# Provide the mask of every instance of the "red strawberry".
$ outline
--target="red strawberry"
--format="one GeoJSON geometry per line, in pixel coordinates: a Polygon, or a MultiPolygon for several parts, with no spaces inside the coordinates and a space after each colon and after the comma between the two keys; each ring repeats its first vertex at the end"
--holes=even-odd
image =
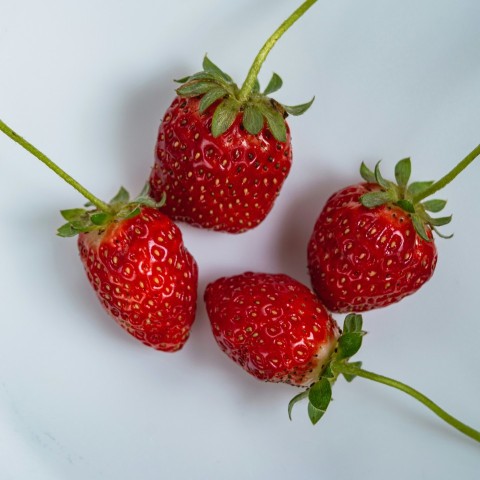
{"type": "Polygon", "coordinates": [[[315,1],[308,0],[293,13],[268,40],[257,56],[241,89],[236,85],[230,77],[205,57],[202,71],[178,81],[183,84],[177,91],[178,95],[167,111],[158,132],[155,164],[150,177],[151,195],[158,200],[163,194],[168,196],[163,210],[174,219],[187,222],[199,227],[237,233],[253,228],[263,221],[272,208],[275,200],[289,172],[292,158],[289,128],[285,120],[288,114],[299,115],[306,111],[314,100],[299,106],[285,106],[267,96],[282,87],[282,80],[277,74],[273,75],[265,90],[261,93],[257,78],[260,68],[268,53],[278,39],[315,1]]]}
{"type": "Polygon", "coordinates": [[[223,351],[250,374],[263,381],[282,382],[307,388],[291,399],[287,409],[290,417],[294,405],[303,399],[308,399],[308,415],[314,425],[324,416],[332,398],[332,387],[341,374],[349,383],[358,376],[387,385],[400,390],[415,398],[456,429],[480,443],[480,433],[451,416],[423,394],[396,380],[362,369],[362,363],[349,361],[361,347],[364,334],[361,315],[349,314],[345,319],[342,332],[315,295],[305,286],[285,275],[275,275],[259,273],[246,273],[241,275],[219,279],[207,286],[205,300],[215,339],[223,351]]]}
{"type": "Polygon", "coordinates": [[[198,272],[196,262],[183,245],[181,232],[171,220],[156,209],[163,204],[154,202],[148,194],[148,184],[136,200],[130,202],[128,192],[122,187],[109,204],[101,201],[77,182],[40,151],[0,121],[0,130],[30,152],[89,200],[86,206],[92,209],[79,208],[61,211],[67,223],[58,229],[58,235],[65,237],[79,235],[78,248],[89,280],[103,306],[121,327],[145,344],[159,350],[168,351],[180,350],[187,339],[195,316],[198,272]]]}
{"type": "Polygon", "coordinates": [[[148,346],[164,351],[175,351],[181,348],[188,338],[191,326],[194,321],[197,291],[197,264],[184,246],[181,233],[177,226],[167,217],[154,208],[143,206],[137,216],[108,224],[104,229],[79,234],[78,244],[80,253],[88,278],[100,301],[110,315],[125,330],[148,346]]]}
{"type": "Polygon", "coordinates": [[[309,385],[316,381],[326,365],[336,346],[339,329],[334,321],[313,293],[305,286],[286,275],[280,274],[244,273],[246,274],[220,279],[208,285],[205,294],[206,305],[215,338],[221,349],[233,360],[258,379],[273,382],[283,382],[295,385],[309,385]]]}
{"type": "Polygon", "coordinates": [[[416,182],[408,185],[411,169],[410,159],[402,159],[395,168],[396,183],[383,179],[377,166],[374,173],[362,163],[361,174],[366,182],[343,188],[330,197],[317,220],[308,247],[308,266],[314,290],[328,309],[334,312],[359,312],[389,305],[417,291],[433,274],[437,260],[437,253],[432,234],[432,230],[441,236],[436,227],[449,223],[452,217],[433,218],[426,212],[440,212],[447,203],[443,200],[423,200],[441,188],[450,181],[477,156],[480,151],[478,147],[469,156],[439,182],[416,182]]]}

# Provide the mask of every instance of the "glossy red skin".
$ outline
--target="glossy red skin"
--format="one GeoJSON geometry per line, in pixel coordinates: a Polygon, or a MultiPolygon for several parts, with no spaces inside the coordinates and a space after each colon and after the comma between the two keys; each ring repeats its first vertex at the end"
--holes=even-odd
{"type": "MultiPolygon", "coordinates": [[[[427,242],[416,233],[409,215],[399,207],[392,204],[388,204],[370,209],[363,206],[358,199],[365,193],[382,189],[378,185],[363,183],[344,188],[330,197],[316,222],[308,247],[308,265],[313,288],[321,300],[330,311],[342,313],[367,311],[392,304],[417,291],[433,274],[437,260],[437,253],[434,241],[427,242]]],[[[432,237],[430,229],[427,234],[432,237]]]]}
{"type": "Polygon", "coordinates": [[[195,260],[185,248],[179,228],[166,216],[155,209],[143,206],[141,213],[133,218],[110,224],[104,232],[96,231],[80,234],[78,240],[79,252],[89,280],[103,306],[114,320],[129,333],[146,345],[162,351],[172,352],[181,349],[189,336],[190,328],[195,318],[198,272],[195,260]]]}
{"type": "Polygon", "coordinates": [[[316,381],[326,362],[336,347],[336,341],[339,334],[338,326],[312,291],[287,275],[255,273],[250,272],[233,277],[221,278],[208,285],[205,294],[205,301],[214,336],[221,349],[234,361],[256,378],[264,381],[288,383],[294,385],[308,385],[316,381]]]}
{"type": "Polygon", "coordinates": [[[214,138],[210,131],[215,104],[200,115],[198,108],[200,98],[176,98],[166,112],[159,129],[156,147],[156,160],[150,178],[151,194],[158,202],[166,192],[166,203],[162,210],[173,219],[186,222],[199,227],[235,233],[239,233],[253,228],[263,221],[272,208],[275,200],[290,169],[292,160],[290,134],[287,125],[287,140],[285,144],[276,141],[268,129],[264,127],[258,135],[250,135],[241,125],[242,116],[238,115],[233,125],[221,136],[214,138]]]}

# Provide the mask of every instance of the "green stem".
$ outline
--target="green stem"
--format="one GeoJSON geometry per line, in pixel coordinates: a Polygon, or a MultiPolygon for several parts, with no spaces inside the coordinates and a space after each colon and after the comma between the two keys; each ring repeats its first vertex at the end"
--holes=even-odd
{"type": "Polygon", "coordinates": [[[22,147],[37,158],[64,180],[73,187],[94,205],[99,209],[105,212],[111,213],[111,209],[109,205],[99,199],[86,189],[58,166],[44,154],[22,137],[5,124],[1,119],[0,122],[0,130],[22,147]]]}
{"type": "Polygon", "coordinates": [[[261,67],[270,51],[281,36],[318,0],[307,0],[287,18],[273,34],[267,40],[257,55],[238,94],[238,100],[243,103],[250,97],[261,67]]]}
{"type": "Polygon", "coordinates": [[[480,145],[479,145],[471,152],[458,164],[448,173],[438,181],[434,183],[428,188],[419,194],[415,196],[412,200],[414,204],[418,203],[425,198],[435,193],[444,187],[448,184],[454,179],[471,163],[480,155],[480,145]]]}
{"type": "Polygon", "coordinates": [[[396,380],[367,371],[353,365],[344,363],[334,363],[334,371],[339,373],[361,377],[390,386],[406,393],[425,405],[429,409],[454,428],[476,441],[480,443],[480,431],[475,430],[467,425],[461,422],[446,412],[424,395],[411,387],[396,380]]]}

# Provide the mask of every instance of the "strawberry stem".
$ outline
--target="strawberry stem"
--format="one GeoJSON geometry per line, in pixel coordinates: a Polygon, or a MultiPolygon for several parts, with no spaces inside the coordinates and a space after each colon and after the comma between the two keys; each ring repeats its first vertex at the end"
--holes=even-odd
{"type": "Polygon", "coordinates": [[[22,147],[37,158],[64,180],[73,187],[94,205],[99,209],[107,213],[112,213],[112,210],[109,205],[99,199],[86,189],[51,160],[44,154],[22,137],[14,131],[1,120],[0,121],[0,130],[22,147]]]}
{"type": "Polygon", "coordinates": [[[431,185],[431,186],[415,196],[414,196],[412,200],[415,205],[425,198],[435,193],[444,187],[457,177],[462,171],[480,155],[480,145],[479,145],[471,152],[447,174],[439,180],[431,185]]]}
{"type": "Polygon", "coordinates": [[[467,425],[461,422],[446,412],[431,400],[421,393],[411,387],[396,380],[374,373],[364,370],[357,366],[346,363],[335,362],[334,368],[335,372],[364,378],[393,387],[411,396],[423,404],[438,416],[454,428],[476,441],[480,443],[480,431],[475,430],[467,425]]]}
{"type": "Polygon", "coordinates": [[[261,67],[270,51],[282,35],[318,0],[307,0],[288,17],[273,34],[269,37],[255,58],[253,63],[241,88],[238,95],[238,100],[242,103],[248,100],[252,92],[261,67]]]}

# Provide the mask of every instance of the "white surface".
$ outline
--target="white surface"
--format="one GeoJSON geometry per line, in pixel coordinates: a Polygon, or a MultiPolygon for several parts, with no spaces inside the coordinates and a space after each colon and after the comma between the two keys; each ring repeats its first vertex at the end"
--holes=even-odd
{"type": "MultiPolygon", "coordinates": [[[[0,470],[2,480],[243,479],[430,479],[479,479],[480,447],[447,426],[407,396],[361,379],[349,384],[339,380],[327,416],[314,428],[308,423],[305,404],[296,405],[293,423],[287,419],[286,407],[294,388],[257,382],[222,355],[213,340],[202,300],[190,340],[181,352],[167,355],[144,347],[124,333],[102,311],[86,281],[73,240],[58,239],[53,233],[61,221],[57,210],[81,205],[79,195],[6,137],[0,136],[1,235],[0,436],[0,470]]],[[[256,230],[236,237],[182,226],[186,243],[200,265],[200,299],[206,283],[224,274],[235,274],[249,269],[287,273],[307,283],[305,251],[313,223],[327,197],[340,187],[358,180],[358,163],[383,159],[385,176],[391,177],[396,160],[412,155],[416,180],[437,179],[480,142],[480,86],[479,40],[480,4],[477,0],[321,1],[280,40],[261,71],[263,85],[274,70],[282,75],[285,85],[276,98],[290,105],[317,97],[312,109],[302,117],[290,119],[294,145],[294,166],[270,217],[256,230]]],[[[0,0],[0,117],[37,146],[98,195],[108,200],[122,183],[132,192],[139,191],[150,171],[158,122],[173,97],[174,79],[199,70],[205,52],[241,83],[259,46],[301,1],[280,0],[86,1],[81,2],[0,0]]],[[[478,251],[480,204],[478,197],[480,166],[477,162],[441,195],[449,198],[448,211],[454,213],[452,241],[438,240],[439,262],[434,278],[415,295],[392,307],[363,315],[368,335],[359,356],[366,368],[394,377],[419,389],[462,420],[480,429],[478,274],[480,266],[478,251]]]]}

